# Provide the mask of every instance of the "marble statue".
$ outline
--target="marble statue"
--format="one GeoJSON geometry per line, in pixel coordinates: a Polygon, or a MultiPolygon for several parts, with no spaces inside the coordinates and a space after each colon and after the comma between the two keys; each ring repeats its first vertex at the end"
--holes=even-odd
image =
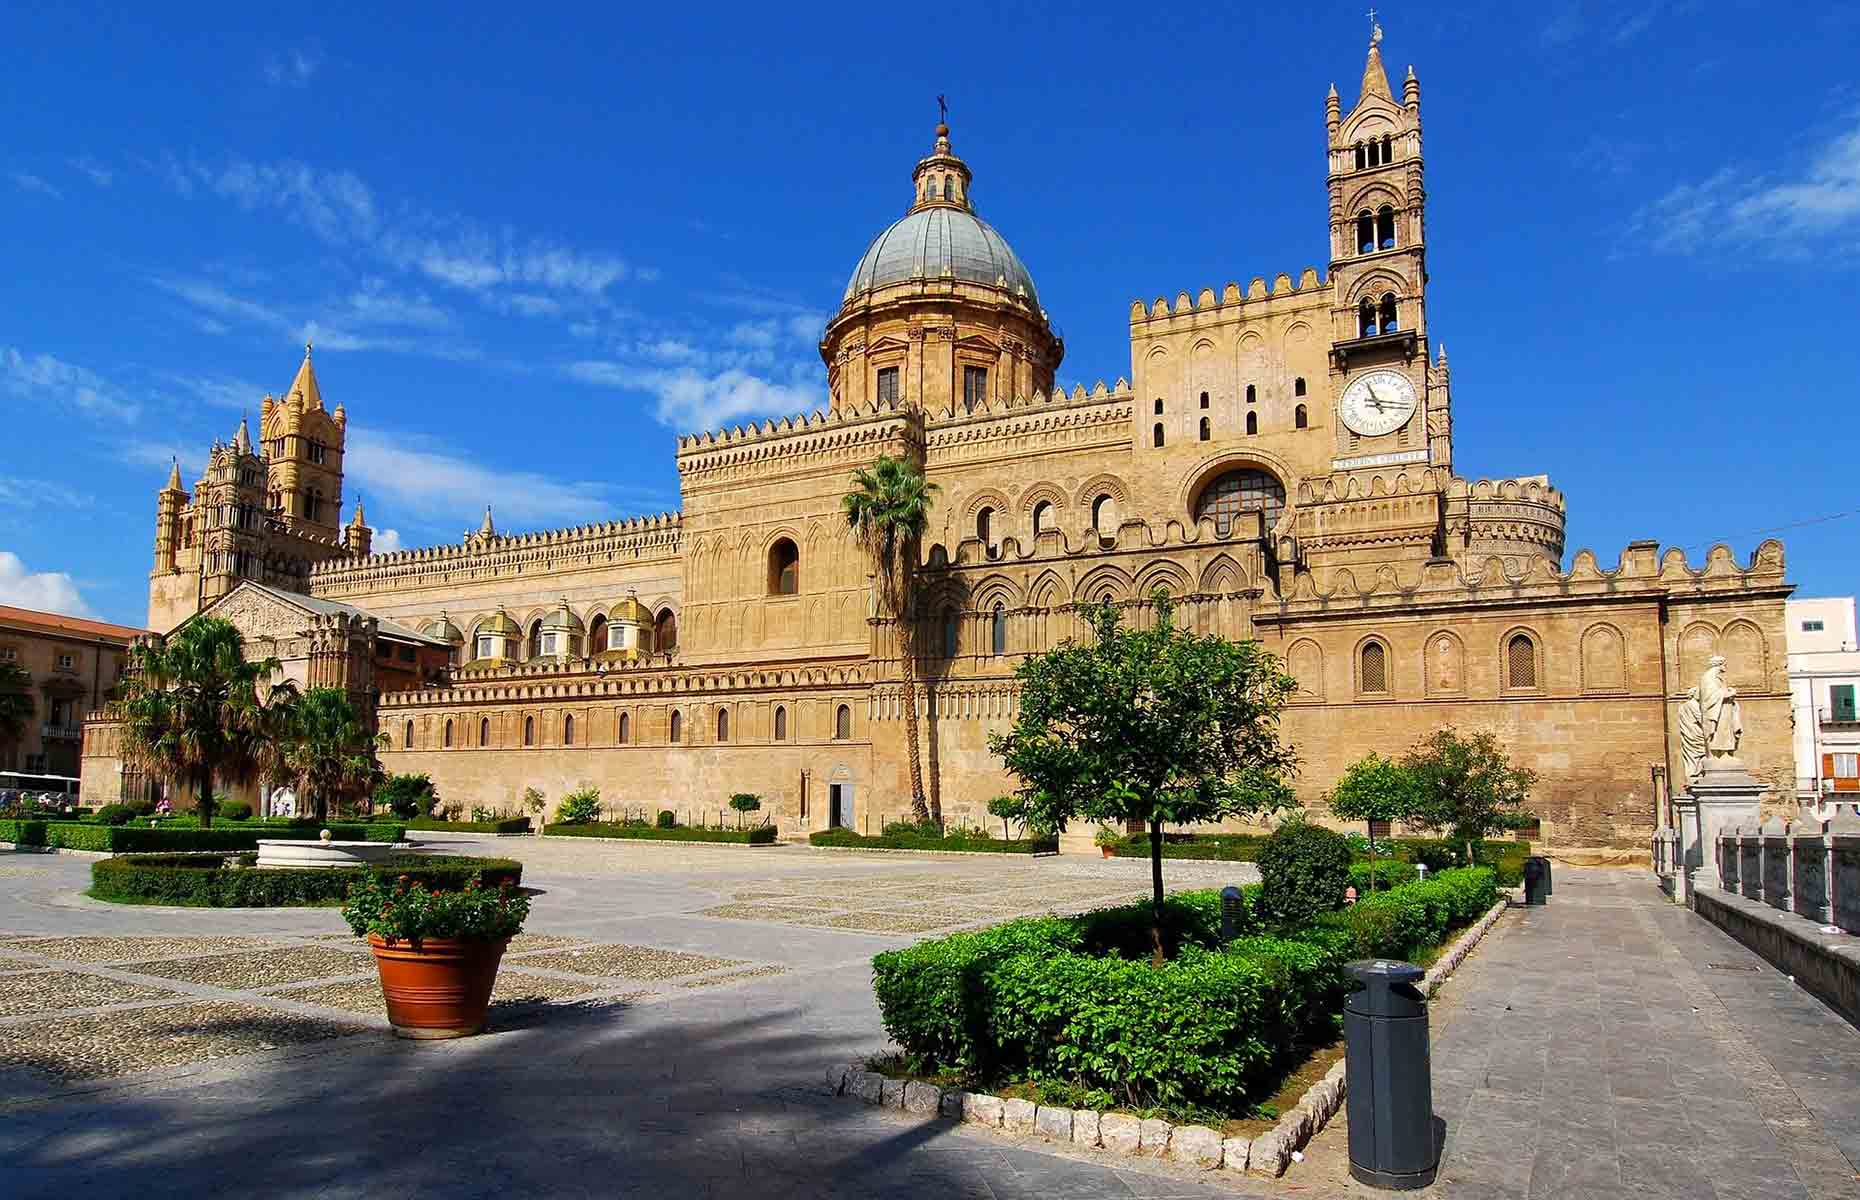
{"type": "Polygon", "coordinates": [[[1685,783],[1688,788],[1703,771],[1709,748],[1709,740],[1703,721],[1699,687],[1688,688],[1687,699],[1678,708],[1678,735],[1685,783]]]}
{"type": "Polygon", "coordinates": [[[1725,657],[1714,655],[1709,659],[1707,668],[1700,680],[1698,690],[1701,717],[1708,741],[1708,750],[1714,757],[1733,758],[1742,732],[1741,711],[1736,699],[1736,689],[1728,685],[1725,678],[1725,657]]]}

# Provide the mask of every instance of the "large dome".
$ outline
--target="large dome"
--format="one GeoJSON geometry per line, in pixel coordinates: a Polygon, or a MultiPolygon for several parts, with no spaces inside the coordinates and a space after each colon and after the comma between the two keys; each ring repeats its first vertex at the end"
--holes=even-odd
{"type": "Polygon", "coordinates": [[[1001,284],[1039,310],[1036,286],[1026,267],[1000,234],[965,207],[919,207],[876,236],[852,274],[843,299],[849,300],[861,292],[901,282],[953,278],[988,285],[1001,284]]]}

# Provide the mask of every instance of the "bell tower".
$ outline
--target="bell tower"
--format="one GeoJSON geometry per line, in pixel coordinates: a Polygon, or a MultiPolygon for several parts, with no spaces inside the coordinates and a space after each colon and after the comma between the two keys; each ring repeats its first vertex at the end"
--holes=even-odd
{"type": "Polygon", "coordinates": [[[312,347],[306,343],[304,359],[286,395],[281,400],[266,396],[261,406],[261,432],[268,459],[268,506],[273,518],[289,530],[309,534],[333,543],[340,541],[342,494],[342,464],[346,431],[346,412],[340,404],[332,413],[326,410],[312,364],[312,347]]]}
{"type": "Polygon", "coordinates": [[[1404,464],[1451,466],[1451,429],[1445,369],[1430,369],[1425,300],[1425,197],[1419,82],[1409,66],[1399,101],[1392,94],[1380,52],[1383,33],[1372,14],[1372,31],[1358,99],[1346,116],[1334,84],[1326,98],[1333,332],[1329,357],[1337,414],[1333,469],[1343,470],[1404,464]]]}

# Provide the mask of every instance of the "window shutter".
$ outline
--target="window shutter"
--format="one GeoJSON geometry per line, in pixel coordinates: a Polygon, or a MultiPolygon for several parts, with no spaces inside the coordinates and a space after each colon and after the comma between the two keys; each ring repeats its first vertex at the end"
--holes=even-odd
{"type": "Polygon", "coordinates": [[[1832,778],[1834,775],[1834,756],[1830,753],[1822,754],[1822,773],[1824,778],[1832,778]]]}

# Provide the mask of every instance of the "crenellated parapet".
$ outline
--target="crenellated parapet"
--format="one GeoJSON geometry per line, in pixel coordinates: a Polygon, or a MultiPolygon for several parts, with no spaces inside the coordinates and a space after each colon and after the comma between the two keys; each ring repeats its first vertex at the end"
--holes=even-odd
{"type": "Polygon", "coordinates": [[[334,560],[316,565],[309,575],[313,595],[332,596],[410,586],[493,579],[544,569],[563,570],[610,565],[617,562],[675,559],[681,552],[682,516],[674,511],[654,515],[519,535],[472,536],[459,543],[334,560]]]}
{"type": "Polygon", "coordinates": [[[1509,559],[1542,558],[1560,565],[1565,542],[1567,504],[1562,494],[1550,485],[1546,476],[1496,480],[1452,480],[1446,494],[1445,527],[1448,552],[1467,561],[1474,570],[1488,557],[1501,557],[1509,559]]]}
{"type": "Polygon", "coordinates": [[[1174,321],[1211,314],[1240,318],[1252,315],[1248,308],[1258,309],[1262,300],[1276,307],[1296,297],[1329,305],[1331,285],[1315,267],[1305,267],[1295,285],[1290,274],[1279,272],[1269,288],[1265,277],[1254,277],[1244,291],[1237,282],[1227,282],[1218,296],[1212,288],[1204,287],[1193,297],[1186,291],[1179,292],[1172,305],[1164,296],[1146,305],[1141,299],[1131,301],[1130,320],[1134,333],[1140,328],[1146,334],[1172,332],[1174,321]]]}
{"type": "Polygon", "coordinates": [[[1128,441],[1134,398],[1128,382],[1120,377],[1113,389],[1100,380],[1089,392],[1081,384],[1068,393],[1062,389],[981,403],[969,409],[936,414],[926,423],[925,446],[929,466],[944,466],[971,458],[992,456],[1009,447],[1017,451],[1120,445],[1128,441]]]}
{"type": "Polygon", "coordinates": [[[773,689],[786,691],[843,689],[868,685],[872,671],[867,663],[782,665],[737,670],[676,667],[644,660],[579,659],[538,663],[516,663],[475,673],[451,686],[388,693],[381,696],[381,711],[407,713],[485,704],[614,700],[671,703],[773,689]]]}
{"type": "Polygon", "coordinates": [[[810,467],[868,461],[902,441],[908,443],[921,439],[917,411],[897,401],[865,404],[845,404],[833,410],[739,425],[727,430],[680,436],[677,442],[677,469],[686,483],[728,482],[748,471],[761,472],[784,463],[810,467]]]}

